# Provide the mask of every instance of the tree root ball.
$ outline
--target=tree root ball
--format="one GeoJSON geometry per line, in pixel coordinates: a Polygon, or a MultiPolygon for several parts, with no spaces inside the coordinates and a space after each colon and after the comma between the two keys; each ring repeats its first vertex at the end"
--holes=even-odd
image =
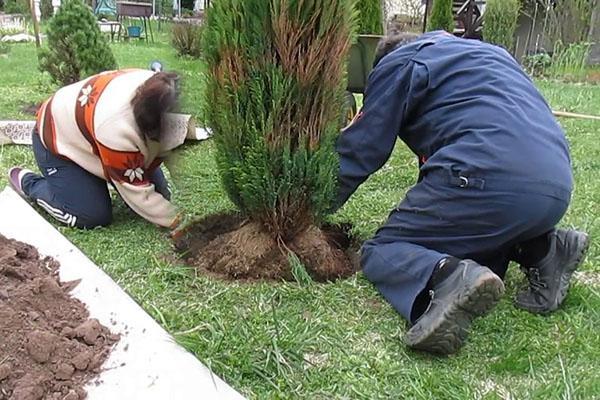
{"type": "Polygon", "coordinates": [[[353,275],[359,268],[357,246],[348,235],[349,227],[327,226],[323,228],[312,226],[287,243],[279,242],[266,232],[260,224],[243,220],[240,216],[233,214],[211,216],[188,227],[183,235],[175,241],[175,246],[181,253],[188,263],[207,273],[228,279],[243,280],[294,280],[289,258],[292,253],[299,259],[312,279],[319,282],[332,281],[353,275]]]}

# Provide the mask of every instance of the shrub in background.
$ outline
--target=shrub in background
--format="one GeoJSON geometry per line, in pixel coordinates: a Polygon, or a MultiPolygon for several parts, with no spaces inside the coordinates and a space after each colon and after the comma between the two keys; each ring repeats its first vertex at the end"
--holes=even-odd
{"type": "Polygon", "coordinates": [[[318,225],[330,209],[335,196],[338,161],[334,143],[340,129],[339,114],[344,102],[346,58],[351,43],[352,21],[352,0],[220,0],[213,3],[207,13],[203,36],[203,53],[207,67],[204,104],[208,124],[214,133],[218,170],[229,198],[252,221],[257,222],[279,243],[286,243],[314,224],[318,225]]]}
{"type": "Polygon", "coordinates": [[[595,0],[556,0],[554,6],[549,8],[547,19],[545,23],[546,29],[545,35],[547,35],[552,43],[558,43],[559,41],[566,45],[583,42],[587,40],[590,29],[590,24],[593,23],[591,18],[595,0]]]}
{"type": "Polygon", "coordinates": [[[552,55],[542,52],[525,57],[523,61],[523,66],[530,75],[538,77],[545,77],[562,80],[573,81],[580,81],[585,80],[588,72],[587,65],[587,60],[591,45],[590,43],[578,43],[566,45],[559,41],[555,46],[552,55]]]}
{"type": "Polygon", "coordinates": [[[591,47],[591,43],[574,43],[566,45],[559,40],[555,45],[551,63],[547,70],[549,76],[556,79],[565,78],[571,80],[580,80],[586,77],[587,58],[591,47]]]}
{"type": "Polygon", "coordinates": [[[454,31],[455,25],[454,17],[453,12],[453,0],[434,0],[431,13],[427,25],[427,30],[430,31],[440,30],[444,30],[451,33],[454,31]]]}
{"type": "Polygon", "coordinates": [[[383,34],[383,12],[381,6],[381,0],[356,0],[355,4],[358,20],[358,33],[363,34],[375,34],[379,35],[383,34]]]}
{"type": "Polygon", "coordinates": [[[522,63],[527,73],[535,77],[542,77],[546,75],[547,69],[551,66],[552,62],[552,57],[548,53],[544,52],[540,52],[538,53],[529,55],[524,58],[522,63]]]}
{"type": "Polygon", "coordinates": [[[14,35],[16,34],[23,33],[27,32],[27,27],[25,26],[21,27],[16,26],[12,27],[0,28],[0,39],[4,36],[14,35]]]}
{"type": "Polygon", "coordinates": [[[196,58],[201,55],[201,26],[193,23],[181,22],[183,23],[174,23],[172,27],[171,40],[173,45],[180,56],[190,56],[196,58]]]}
{"type": "Polygon", "coordinates": [[[171,0],[159,0],[159,2],[157,2],[158,10],[159,15],[164,16],[172,16],[173,14],[173,1],[171,0]]]}
{"type": "Polygon", "coordinates": [[[47,48],[41,49],[39,53],[40,69],[49,73],[53,81],[62,85],[73,83],[83,78],[103,71],[115,69],[117,65],[106,39],[101,33],[91,9],[80,0],[65,0],[54,17],[50,20],[47,30],[47,48]]]}
{"type": "Polygon", "coordinates": [[[483,35],[484,40],[502,47],[512,53],[514,42],[514,37],[517,26],[517,21],[520,10],[520,4],[519,0],[488,0],[486,7],[484,18],[483,35]]]}
{"type": "Polygon", "coordinates": [[[30,16],[29,1],[27,0],[4,0],[4,12],[8,14],[22,14],[26,16],[30,16]]]}

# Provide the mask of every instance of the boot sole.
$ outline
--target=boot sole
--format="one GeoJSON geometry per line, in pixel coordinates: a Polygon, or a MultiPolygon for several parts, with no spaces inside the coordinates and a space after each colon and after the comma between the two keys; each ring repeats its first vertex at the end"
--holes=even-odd
{"type": "Polygon", "coordinates": [[[490,271],[478,278],[470,288],[456,297],[452,302],[441,314],[429,321],[427,329],[410,329],[405,336],[405,343],[410,347],[416,349],[444,355],[455,353],[462,347],[468,336],[470,325],[475,318],[485,315],[494,308],[501,298],[504,292],[504,285],[501,279],[490,271]]]}
{"type": "Polygon", "coordinates": [[[570,281],[573,274],[584,261],[590,246],[589,236],[584,233],[577,233],[577,250],[570,261],[566,264],[565,269],[560,278],[560,286],[557,294],[557,298],[554,309],[557,309],[562,303],[566,297],[570,286],[570,281]]]}

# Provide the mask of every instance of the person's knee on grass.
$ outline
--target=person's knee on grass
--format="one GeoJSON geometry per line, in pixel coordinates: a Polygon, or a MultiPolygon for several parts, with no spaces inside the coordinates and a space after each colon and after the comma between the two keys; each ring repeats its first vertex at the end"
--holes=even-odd
{"type": "Polygon", "coordinates": [[[105,205],[101,207],[97,207],[93,210],[88,211],[87,215],[82,215],[77,221],[76,227],[82,229],[92,229],[100,227],[105,227],[109,226],[112,222],[113,218],[112,207],[105,205]]]}

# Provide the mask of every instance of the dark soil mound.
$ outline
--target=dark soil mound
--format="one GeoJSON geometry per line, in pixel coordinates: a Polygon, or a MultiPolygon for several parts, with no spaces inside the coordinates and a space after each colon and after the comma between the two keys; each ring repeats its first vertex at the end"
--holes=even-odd
{"type": "Polygon", "coordinates": [[[118,340],[118,336],[111,333],[95,319],[88,319],[89,315],[83,303],[67,294],[78,282],[60,283],[58,279],[58,263],[50,258],[40,259],[36,249],[26,244],[0,237],[0,400],[81,400],[87,396],[82,387],[98,374],[114,343],[118,340]]]}
{"type": "Polygon", "coordinates": [[[348,234],[349,226],[327,226],[322,229],[312,226],[289,243],[278,243],[262,229],[259,224],[247,221],[234,214],[224,214],[211,216],[189,227],[184,235],[176,241],[175,245],[188,263],[204,271],[230,279],[241,279],[294,280],[288,257],[291,251],[297,256],[313,279],[317,281],[330,281],[353,275],[359,268],[357,251],[348,234]]]}

